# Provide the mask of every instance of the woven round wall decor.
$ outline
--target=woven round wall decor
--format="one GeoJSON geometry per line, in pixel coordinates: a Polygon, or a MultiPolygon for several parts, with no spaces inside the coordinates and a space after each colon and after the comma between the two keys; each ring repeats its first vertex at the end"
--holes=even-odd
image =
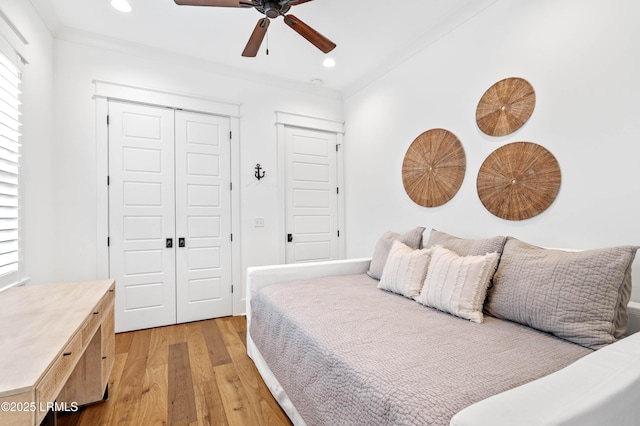
{"type": "Polygon", "coordinates": [[[524,220],[536,216],[548,208],[554,201],[559,191],[561,180],[561,173],[557,160],[547,149],[534,143],[526,142],[515,142],[503,146],[497,149],[486,158],[479,171],[477,181],[477,191],[482,204],[493,214],[498,217],[509,220],[524,220]]]}
{"type": "Polygon", "coordinates": [[[402,167],[402,177],[405,190],[409,197],[416,203],[425,207],[435,207],[444,204],[454,197],[462,184],[466,170],[466,158],[464,149],[458,138],[451,132],[444,129],[431,129],[418,136],[409,147],[405,155],[402,167]]]}
{"type": "Polygon", "coordinates": [[[512,133],[521,127],[529,118],[534,110],[536,99],[534,90],[530,83],[521,78],[513,77],[504,79],[496,83],[487,90],[481,98],[476,109],[476,122],[481,131],[490,136],[503,136],[512,133]]]}

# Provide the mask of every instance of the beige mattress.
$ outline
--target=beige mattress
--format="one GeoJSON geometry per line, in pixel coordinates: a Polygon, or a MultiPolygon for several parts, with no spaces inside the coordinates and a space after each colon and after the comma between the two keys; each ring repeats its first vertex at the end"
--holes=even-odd
{"type": "Polygon", "coordinates": [[[265,287],[251,300],[252,318],[250,328],[251,337],[276,378],[308,425],[447,425],[454,414],[473,403],[559,370],[592,351],[577,345],[517,324],[489,317],[479,325],[421,305],[409,299],[377,289],[377,282],[364,274],[283,283],[265,287]]]}

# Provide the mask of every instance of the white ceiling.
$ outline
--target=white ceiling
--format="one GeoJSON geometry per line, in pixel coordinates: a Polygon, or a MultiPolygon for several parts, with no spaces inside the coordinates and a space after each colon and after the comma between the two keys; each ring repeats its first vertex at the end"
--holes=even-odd
{"type": "Polygon", "coordinates": [[[329,54],[325,55],[286,25],[281,18],[272,20],[265,41],[257,58],[243,58],[241,53],[254,27],[262,15],[253,9],[178,6],[171,0],[129,0],[134,10],[128,14],[115,11],[109,4],[109,0],[30,0],[56,38],[85,36],[89,39],[105,39],[188,56],[222,67],[228,72],[249,73],[257,77],[268,75],[310,84],[313,79],[321,79],[325,87],[343,91],[352,91],[364,85],[471,18],[497,0],[406,0],[393,2],[382,0],[317,0],[292,7],[291,13],[336,43],[338,47],[329,54]],[[328,69],[321,65],[325,56],[333,57],[338,62],[334,68],[328,69]],[[268,39],[269,56],[263,52],[268,39]]]}

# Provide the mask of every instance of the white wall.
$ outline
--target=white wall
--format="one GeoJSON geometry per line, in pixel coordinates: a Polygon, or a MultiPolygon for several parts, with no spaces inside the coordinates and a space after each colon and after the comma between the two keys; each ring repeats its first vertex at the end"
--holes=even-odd
{"type": "Polygon", "coordinates": [[[22,87],[22,123],[23,187],[22,200],[23,204],[22,239],[25,276],[31,277],[33,282],[40,282],[52,276],[55,268],[55,250],[54,191],[55,183],[52,177],[53,167],[53,38],[29,2],[24,0],[3,0],[0,6],[2,11],[27,40],[26,57],[29,63],[24,70],[22,87]]]}
{"type": "Polygon", "coordinates": [[[105,243],[96,241],[96,185],[103,185],[105,181],[96,181],[96,132],[93,79],[230,101],[241,104],[240,131],[240,182],[234,182],[234,189],[241,191],[241,213],[233,219],[241,221],[242,271],[248,266],[279,263],[277,243],[284,241],[277,233],[279,210],[276,185],[277,167],[275,111],[280,110],[338,120],[342,120],[342,100],[338,93],[314,87],[288,86],[232,77],[209,70],[205,64],[190,62],[184,58],[164,56],[154,52],[119,46],[97,46],[75,41],[75,36],[55,41],[55,143],[53,179],[55,183],[55,199],[56,247],[54,280],[73,280],[94,279],[96,274],[96,244],[105,243]],[[259,182],[253,177],[255,163],[260,163],[267,172],[267,177],[259,182]],[[254,216],[265,217],[265,228],[254,228],[254,216]]]}
{"type": "MultiPolygon", "coordinates": [[[[636,76],[640,74],[640,31],[636,25],[640,4],[634,0],[539,0],[535,2],[500,0],[480,15],[456,29],[375,82],[344,100],[347,228],[347,257],[369,256],[380,233],[388,229],[403,230],[421,224],[470,238],[505,233],[539,245],[582,248],[640,243],[640,195],[636,167],[640,129],[640,83],[636,76]],[[544,213],[527,221],[511,222],[494,217],[482,207],[475,190],[475,178],[482,161],[496,148],[510,141],[533,141],[546,147],[558,158],[564,179],[557,201],[544,213]],[[406,150],[417,134],[434,127],[445,127],[461,138],[467,154],[467,175],[460,191],[450,203],[432,210],[415,205],[405,194],[401,180],[401,163],[406,150]],[[476,103],[489,85],[510,75],[528,79],[537,91],[537,106],[529,122],[515,134],[502,138],[488,138],[477,129],[474,118],[476,103]]],[[[241,102],[242,266],[277,263],[277,217],[275,109],[342,120],[342,102],[338,94],[314,88],[305,89],[233,78],[212,68],[175,58],[59,40],[54,41],[27,0],[3,0],[1,8],[30,42],[23,88],[24,196],[24,253],[27,273],[35,283],[95,278],[96,263],[95,132],[92,80],[98,79],[241,102]],[[267,169],[268,177],[257,183],[253,177],[253,166],[259,162],[267,169]],[[253,228],[254,216],[265,217],[265,228],[253,228]]],[[[640,262],[635,262],[634,282],[640,282],[640,262]]],[[[640,286],[636,285],[633,300],[640,300],[640,286]]]]}
{"type": "MultiPolygon", "coordinates": [[[[514,236],[528,242],[545,246],[583,248],[640,243],[640,181],[638,173],[640,126],[640,28],[637,23],[640,13],[640,3],[636,0],[539,0],[532,2],[500,0],[485,11],[345,100],[346,141],[345,145],[347,257],[370,256],[379,235],[386,230],[404,231],[419,225],[470,238],[480,238],[498,234],[514,236]],[[525,221],[508,221],[495,217],[483,207],[476,193],[476,177],[482,162],[493,151],[507,142],[528,141],[543,145],[557,157],[562,171],[562,185],[556,201],[541,215],[525,221]],[[461,189],[449,203],[437,208],[424,208],[412,202],[402,187],[401,169],[403,158],[411,142],[422,132],[438,126],[456,133],[463,144],[467,157],[467,172],[461,189]],[[475,108],[484,91],[497,81],[512,76],[526,78],[536,90],[537,102],[532,118],[519,131],[506,137],[494,138],[484,135],[475,125],[475,108]]],[[[637,258],[635,264],[633,300],[640,300],[640,262],[637,258]]]]}

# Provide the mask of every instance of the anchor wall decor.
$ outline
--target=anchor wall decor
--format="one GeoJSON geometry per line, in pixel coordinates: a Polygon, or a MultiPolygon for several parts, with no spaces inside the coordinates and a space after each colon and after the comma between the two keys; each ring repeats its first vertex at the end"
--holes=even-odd
{"type": "Polygon", "coordinates": [[[254,174],[257,179],[260,180],[265,177],[266,171],[262,171],[262,173],[259,172],[262,170],[262,169],[260,164],[258,162],[255,167],[255,174],[254,174]]]}

